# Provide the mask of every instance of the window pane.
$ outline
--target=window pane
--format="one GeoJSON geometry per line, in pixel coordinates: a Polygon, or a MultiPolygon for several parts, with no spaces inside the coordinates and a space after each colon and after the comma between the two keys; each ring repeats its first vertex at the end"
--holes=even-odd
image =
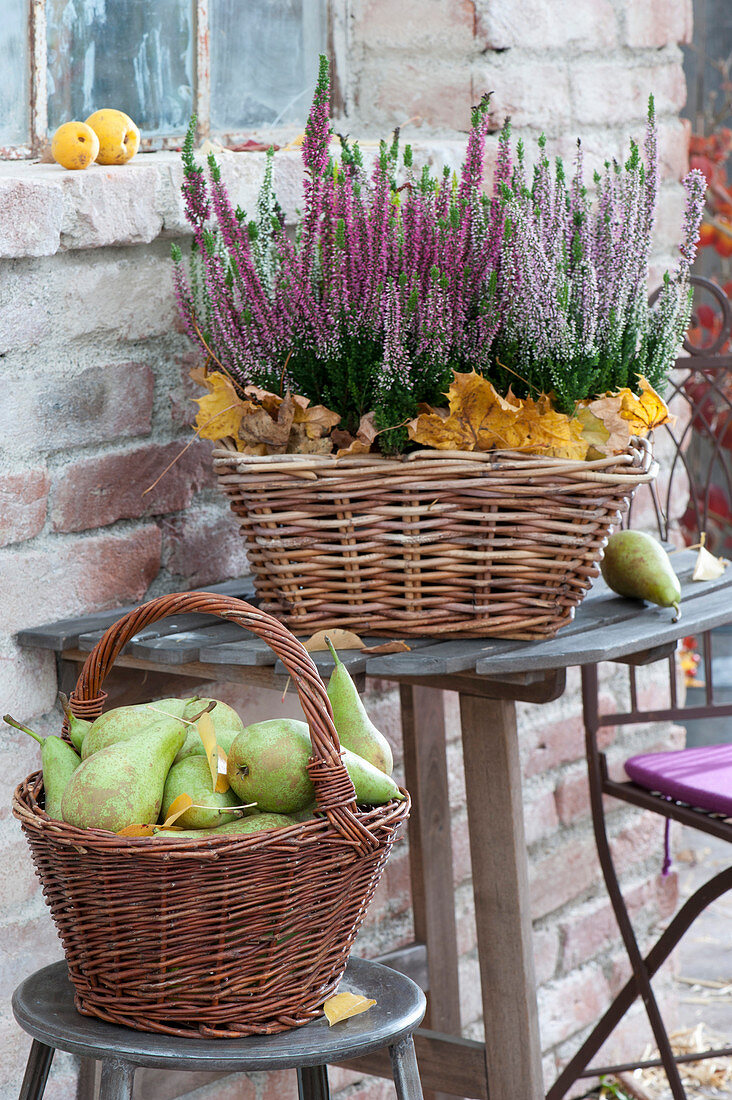
{"type": "Polygon", "coordinates": [[[320,0],[246,0],[245,4],[232,0],[210,0],[211,96],[211,119],[213,129],[221,131],[234,131],[265,125],[304,122],[317,78],[318,54],[325,51],[325,27],[320,0]]]}
{"type": "Polygon", "coordinates": [[[110,106],[126,112],[145,134],[157,134],[185,130],[192,108],[193,66],[193,0],[47,0],[48,80],[49,127],[52,131],[61,123],[74,119],[83,120],[96,110],[110,106]]]}
{"type": "Polygon", "coordinates": [[[29,57],[28,38],[29,13],[27,0],[1,0],[2,8],[0,15],[0,120],[0,146],[26,143],[29,139],[29,57]]]}

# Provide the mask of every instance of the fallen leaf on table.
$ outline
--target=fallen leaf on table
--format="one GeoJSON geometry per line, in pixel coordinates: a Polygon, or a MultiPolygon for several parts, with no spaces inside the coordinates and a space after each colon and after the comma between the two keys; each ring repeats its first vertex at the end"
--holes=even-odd
{"type": "Polygon", "coordinates": [[[360,995],[344,992],[335,995],[324,1002],[323,1008],[330,1026],[361,1013],[376,1004],[375,1000],[360,995]]]}
{"type": "Polygon", "coordinates": [[[369,647],[365,647],[360,651],[364,654],[375,655],[385,655],[400,652],[411,651],[411,647],[406,642],[399,640],[389,641],[369,647]]]}
{"type": "Polygon", "coordinates": [[[329,647],[326,641],[326,635],[336,650],[362,650],[365,645],[361,638],[354,632],[336,628],[331,630],[322,630],[317,632],[304,642],[304,648],[309,652],[327,651],[329,647]]]}
{"type": "Polygon", "coordinates": [[[724,559],[713,556],[702,544],[699,548],[695,565],[692,577],[692,581],[703,581],[715,579],[723,574],[728,564],[724,559]]]}

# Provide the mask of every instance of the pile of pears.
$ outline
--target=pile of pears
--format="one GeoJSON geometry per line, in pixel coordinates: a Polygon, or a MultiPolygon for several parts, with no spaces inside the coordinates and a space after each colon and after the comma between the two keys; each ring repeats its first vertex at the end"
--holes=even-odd
{"type": "MultiPolygon", "coordinates": [[[[307,723],[282,717],[245,726],[236,711],[223,702],[205,698],[164,698],[153,703],[118,707],[89,722],[67,713],[71,744],[54,734],[44,739],[6,714],[5,722],[28,733],[40,743],[47,816],[82,829],[100,829],[127,835],[190,838],[236,833],[246,834],[293,825],[315,816],[315,790],[306,769],[312,750],[307,723]]],[[[346,768],[361,806],[374,806],[405,798],[391,776],[393,761],[389,743],[371,722],[348,671],[333,650],[336,663],[327,688],[346,768]]]]}

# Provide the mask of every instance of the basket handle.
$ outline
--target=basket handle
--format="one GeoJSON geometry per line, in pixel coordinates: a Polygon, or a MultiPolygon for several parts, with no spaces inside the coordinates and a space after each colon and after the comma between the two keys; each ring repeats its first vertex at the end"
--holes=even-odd
{"type": "Polygon", "coordinates": [[[326,814],[341,835],[364,853],[379,846],[379,842],[357,818],[354,786],[343,763],[331,706],[324,684],[312,659],[300,641],[274,617],[237,598],[205,592],[186,592],[161,596],[142,605],[123,616],[107,630],[88,656],[69,701],[72,712],[79,717],[93,718],[101,713],[106,695],[101,689],[105,678],[127,642],[146,626],[171,615],[196,612],[213,615],[236,623],[262,638],[283,662],[296,688],[309,728],[312,750],[308,771],[315,787],[317,808],[326,814]]]}

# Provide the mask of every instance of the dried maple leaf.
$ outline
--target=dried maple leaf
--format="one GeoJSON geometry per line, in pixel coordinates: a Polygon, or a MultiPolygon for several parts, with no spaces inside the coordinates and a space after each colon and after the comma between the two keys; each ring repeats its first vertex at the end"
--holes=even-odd
{"type": "Polygon", "coordinates": [[[294,416],[295,406],[292,396],[288,394],[284,399],[276,398],[276,395],[267,395],[275,398],[278,403],[271,413],[273,403],[268,401],[269,408],[263,403],[253,400],[245,403],[238,433],[239,449],[247,453],[260,455],[282,453],[286,451],[294,416]]]}
{"type": "Polygon", "coordinates": [[[407,425],[409,437],[415,442],[440,449],[452,449],[472,451],[485,451],[497,447],[512,449],[522,444],[522,438],[516,431],[516,423],[522,404],[510,395],[506,398],[501,397],[490,382],[475,372],[463,374],[456,372],[447,394],[450,412],[426,406],[419,416],[407,425]]]}
{"type": "Polygon", "coordinates": [[[639,380],[641,394],[639,398],[628,389],[623,389],[619,391],[622,396],[621,409],[621,416],[630,423],[631,435],[644,436],[654,428],[668,422],[672,422],[676,419],[670,416],[668,408],[662,398],[657,394],[642,375],[639,380]]]}
{"type": "Polygon", "coordinates": [[[231,381],[219,371],[193,379],[207,386],[209,393],[200,398],[194,399],[200,407],[195,419],[195,424],[198,435],[206,439],[218,440],[230,436],[237,437],[244,409],[244,404],[235,389],[231,381]]]}
{"type": "Polygon", "coordinates": [[[587,443],[591,457],[606,456],[625,452],[630,442],[631,432],[629,423],[620,413],[621,397],[608,395],[578,407],[574,415],[582,426],[583,436],[587,443]]]}
{"type": "Polygon", "coordinates": [[[585,458],[588,448],[588,444],[583,437],[582,425],[578,420],[554,409],[547,395],[542,395],[535,401],[530,398],[524,400],[516,425],[517,431],[525,433],[525,439],[521,446],[521,450],[553,457],[580,460],[585,458]]]}
{"type": "Polygon", "coordinates": [[[341,416],[322,405],[311,406],[300,403],[307,399],[295,398],[297,402],[294,414],[294,425],[303,425],[306,436],[312,440],[319,440],[340,422],[341,416]]]}
{"type": "Polygon", "coordinates": [[[374,424],[375,412],[370,412],[362,416],[355,437],[346,432],[333,433],[334,443],[338,446],[337,457],[370,453],[374,442],[378,435],[374,424]]]}

